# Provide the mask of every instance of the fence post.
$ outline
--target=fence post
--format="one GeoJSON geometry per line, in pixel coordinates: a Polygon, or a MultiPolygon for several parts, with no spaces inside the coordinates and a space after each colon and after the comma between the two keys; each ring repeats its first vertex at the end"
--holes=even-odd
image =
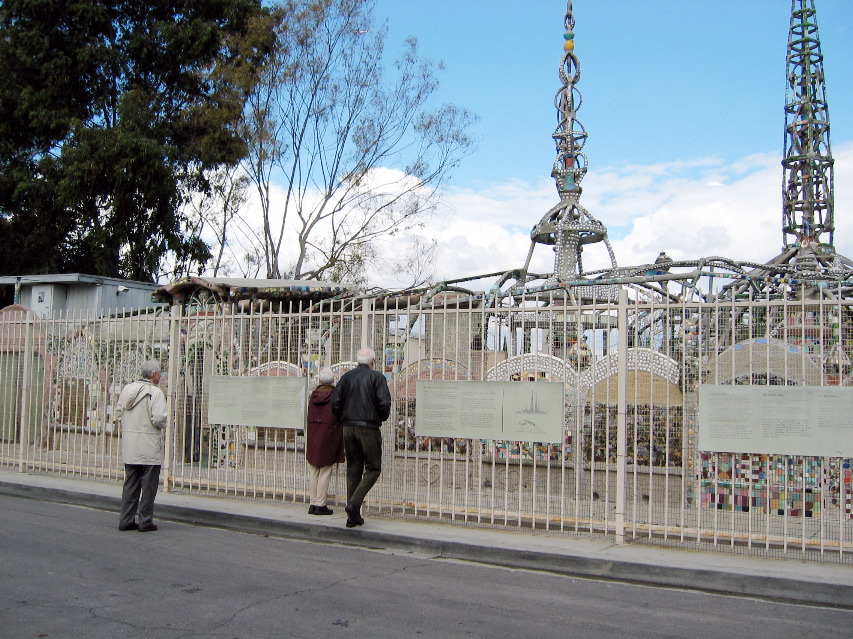
{"type": "Polygon", "coordinates": [[[174,448],[173,443],[176,436],[176,428],[175,430],[177,403],[178,373],[181,351],[181,332],[182,306],[174,303],[170,308],[170,320],[168,350],[169,355],[167,364],[168,380],[167,413],[169,417],[166,430],[164,467],[164,488],[165,492],[171,492],[174,481],[172,475],[174,448]]]}
{"type": "Polygon", "coordinates": [[[626,498],[627,464],[627,430],[626,426],[627,404],[628,362],[628,302],[627,289],[622,287],[619,292],[617,326],[618,324],[617,395],[617,432],[616,499],[615,520],[617,544],[625,544],[625,520],[626,498]]]}
{"type": "Polygon", "coordinates": [[[18,462],[19,472],[25,472],[25,453],[28,442],[28,436],[31,408],[31,366],[32,358],[34,321],[30,313],[21,313],[24,321],[25,339],[22,367],[22,380],[20,396],[19,429],[18,435],[19,439],[19,458],[18,462]]]}
{"type": "Polygon", "coordinates": [[[364,297],[362,300],[362,315],[361,338],[361,343],[359,348],[370,347],[376,349],[377,347],[369,339],[370,335],[369,324],[371,313],[373,309],[373,298],[364,297]]]}

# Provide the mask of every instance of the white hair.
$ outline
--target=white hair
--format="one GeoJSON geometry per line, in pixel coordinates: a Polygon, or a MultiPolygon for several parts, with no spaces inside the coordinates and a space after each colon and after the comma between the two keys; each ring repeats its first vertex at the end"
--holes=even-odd
{"type": "Polygon", "coordinates": [[[335,378],[334,373],[330,367],[324,367],[319,370],[318,375],[318,380],[319,384],[324,385],[330,385],[334,384],[334,380],[335,378]]]}
{"type": "Polygon", "coordinates": [[[161,369],[160,365],[157,361],[149,360],[142,363],[140,368],[141,370],[141,374],[144,379],[151,380],[156,373],[161,373],[161,369]]]}
{"type": "Polygon", "coordinates": [[[359,364],[364,364],[368,365],[375,361],[376,357],[375,353],[373,349],[368,347],[364,347],[358,351],[357,355],[356,360],[359,364]]]}

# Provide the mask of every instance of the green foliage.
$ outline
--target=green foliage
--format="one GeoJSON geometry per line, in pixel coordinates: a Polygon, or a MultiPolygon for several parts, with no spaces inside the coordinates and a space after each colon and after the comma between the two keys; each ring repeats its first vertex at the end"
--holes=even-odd
{"type": "Polygon", "coordinates": [[[0,97],[0,225],[0,274],[74,271],[144,280],[155,280],[167,255],[178,261],[203,265],[210,256],[208,247],[188,230],[181,206],[193,193],[207,189],[207,175],[223,165],[233,165],[245,155],[246,147],[239,132],[244,102],[274,41],[270,22],[259,0],[183,0],[143,3],[130,0],[5,0],[0,6],[0,97]]]}

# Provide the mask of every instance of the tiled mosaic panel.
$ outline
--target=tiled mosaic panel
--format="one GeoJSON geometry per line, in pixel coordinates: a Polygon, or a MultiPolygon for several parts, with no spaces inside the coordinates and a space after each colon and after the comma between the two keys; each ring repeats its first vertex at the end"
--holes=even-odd
{"type": "Polygon", "coordinates": [[[821,485],[821,459],[811,458],[743,454],[737,455],[701,453],[700,481],[702,492],[701,501],[704,506],[726,511],[747,512],[754,508],[766,513],[781,515],[815,517],[820,514],[822,500],[821,485]]]}
{"type": "Polygon", "coordinates": [[[495,441],[489,445],[493,458],[501,460],[507,459],[514,460],[533,460],[542,462],[549,461],[559,461],[563,459],[570,460],[571,454],[572,434],[567,434],[565,438],[565,447],[553,444],[518,442],[495,441]]]}
{"type": "Polygon", "coordinates": [[[851,459],[832,460],[828,483],[829,489],[831,493],[833,503],[843,505],[845,514],[851,519],[853,519],[853,472],[851,469],[851,459]]]}

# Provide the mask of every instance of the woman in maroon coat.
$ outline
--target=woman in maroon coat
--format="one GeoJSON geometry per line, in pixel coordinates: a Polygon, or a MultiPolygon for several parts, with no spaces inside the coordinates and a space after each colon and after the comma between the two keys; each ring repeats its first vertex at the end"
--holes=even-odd
{"type": "Polygon", "coordinates": [[[319,386],[312,393],[309,399],[307,414],[307,434],[306,457],[310,473],[309,488],[310,503],[309,514],[320,515],[331,515],[334,511],[326,505],[328,487],[334,464],[345,462],[341,427],[331,410],[331,399],[334,389],[334,374],[331,369],[324,367],[318,373],[319,386]]]}

